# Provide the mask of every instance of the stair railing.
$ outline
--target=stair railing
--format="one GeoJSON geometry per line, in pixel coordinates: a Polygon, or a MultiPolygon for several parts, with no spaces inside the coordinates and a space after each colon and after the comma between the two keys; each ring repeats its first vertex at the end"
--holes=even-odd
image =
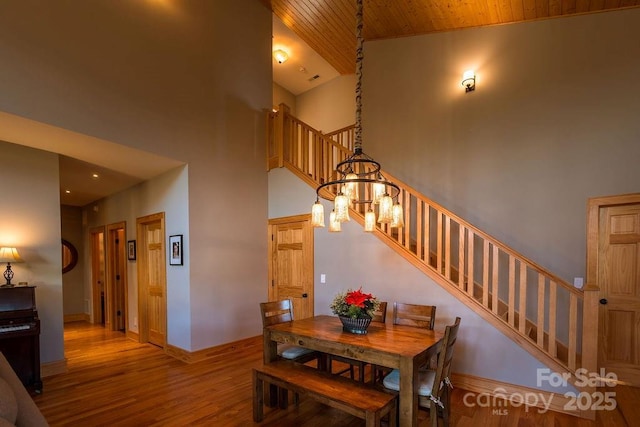
{"type": "MultiPolygon", "coordinates": [[[[375,233],[404,257],[446,288],[483,317],[543,362],[557,371],[575,373],[580,366],[588,372],[595,372],[597,347],[597,290],[578,289],[421,194],[384,171],[384,175],[401,188],[399,199],[405,215],[403,228],[395,229],[386,224],[379,224],[375,233]]],[[[281,105],[279,112],[270,114],[272,136],[267,139],[269,156],[281,154],[280,161],[270,160],[269,165],[279,164],[287,167],[313,187],[335,178],[335,166],[352,153],[349,149],[351,126],[325,135],[289,114],[287,106],[281,105]]],[[[364,209],[363,205],[359,210],[352,210],[352,218],[363,224],[364,209]]]]}

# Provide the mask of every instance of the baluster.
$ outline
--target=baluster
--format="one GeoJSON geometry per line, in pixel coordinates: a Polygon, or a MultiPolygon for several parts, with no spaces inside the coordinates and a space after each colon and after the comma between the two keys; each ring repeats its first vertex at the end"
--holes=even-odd
{"type": "Polygon", "coordinates": [[[544,276],[538,271],[538,298],[537,305],[538,303],[537,318],[537,344],[539,348],[544,349],[544,341],[545,299],[545,294],[546,280],[544,276]]]}
{"type": "Polygon", "coordinates": [[[577,310],[578,300],[576,294],[570,291],[569,323],[569,335],[568,358],[567,362],[570,370],[574,371],[576,368],[576,341],[578,332],[577,329],[577,310]]]}
{"type": "Polygon", "coordinates": [[[553,357],[557,357],[556,340],[556,330],[557,296],[557,291],[556,282],[550,279],[549,288],[549,331],[548,335],[549,339],[549,347],[548,351],[553,357]]]}
{"type": "Polygon", "coordinates": [[[474,295],[475,282],[474,275],[474,267],[475,263],[474,256],[474,234],[472,230],[468,228],[468,237],[467,241],[468,247],[467,267],[468,271],[467,278],[467,292],[473,299],[474,295]]]}
{"type": "Polygon", "coordinates": [[[482,298],[484,307],[489,308],[489,249],[490,249],[489,245],[489,241],[485,239],[483,242],[483,294],[482,298]]]}
{"type": "Polygon", "coordinates": [[[461,224],[459,224],[458,237],[459,235],[458,250],[458,260],[459,258],[458,267],[458,287],[462,290],[464,290],[465,282],[465,238],[466,234],[465,231],[465,227],[461,224]]]}
{"type": "Polygon", "coordinates": [[[527,266],[524,262],[520,261],[519,265],[520,269],[519,290],[519,332],[524,335],[526,334],[526,311],[527,281],[527,266]]]}
{"type": "Polygon", "coordinates": [[[492,277],[492,309],[493,313],[499,316],[498,308],[499,272],[499,249],[494,243],[493,248],[493,260],[492,277]]]}
{"type": "Polygon", "coordinates": [[[515,259],[513,256],[509,255],[508,292],[508,322],[511,327],[515,329],[515,259]]]}
{"type": "Polygon", "coordinates": [[[417,199],[416,204],[416,254],[419,259],[424,262],[425,260],[423,252],[423,202],[421,199],[417,199]]]}
{"type": "Polygon", "coordinates": [[[451,259],[452,255],[451,250],[452,252],[451,237],[451,220],[449,216],[445,214],[445,230],[444,255],[445,259],[444,272],[445,277],[449,280],[451,279],[451,259]]]}

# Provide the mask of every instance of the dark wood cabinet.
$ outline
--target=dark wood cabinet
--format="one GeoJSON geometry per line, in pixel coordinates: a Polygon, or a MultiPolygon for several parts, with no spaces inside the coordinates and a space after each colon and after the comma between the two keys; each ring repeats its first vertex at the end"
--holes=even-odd
{"type": "Polygon", "coordinates": [[[42,384],[40,370],[40,347],[39,343],[40,327],[40,322],[36,308],[35,297],[35,286],[15,286],[13,287],[0,287],[0,350],[8,361],[24,385],[38,393],[42,391],[42,384]]]}

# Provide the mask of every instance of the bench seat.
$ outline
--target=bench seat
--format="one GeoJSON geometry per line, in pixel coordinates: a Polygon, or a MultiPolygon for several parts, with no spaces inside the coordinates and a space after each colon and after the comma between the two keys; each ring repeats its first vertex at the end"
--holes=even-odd
{"type": "Polygon", "coordinates": [[[253,421],[260,422],[263,418],[264,392],[264,383],[275,385],[281,389],[288,390],[303,396],[307,396],[317,401],[365,420],[367,427],[379,426],[382,417],[389,414],[389,426],[395,426],[397,414],[397,395],[376,389],[370,386],[303,365],[282,360],[266,364],[253,369],[253,421]]]}

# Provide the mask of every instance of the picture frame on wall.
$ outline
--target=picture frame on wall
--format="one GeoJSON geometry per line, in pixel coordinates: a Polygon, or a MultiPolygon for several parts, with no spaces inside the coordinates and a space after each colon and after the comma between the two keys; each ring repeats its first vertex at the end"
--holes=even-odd
{"type": "Polygon", "coordinates": [[[136,260],[136,241],[134,240],[130,240],[128,241],[127,242],[127,259],[130,261],[136,260]]]}
{"type": "Polygon", "coordinates": [[[172,235],[169,237],[170,265],[183,265],[183,235],[172,235]]]}

